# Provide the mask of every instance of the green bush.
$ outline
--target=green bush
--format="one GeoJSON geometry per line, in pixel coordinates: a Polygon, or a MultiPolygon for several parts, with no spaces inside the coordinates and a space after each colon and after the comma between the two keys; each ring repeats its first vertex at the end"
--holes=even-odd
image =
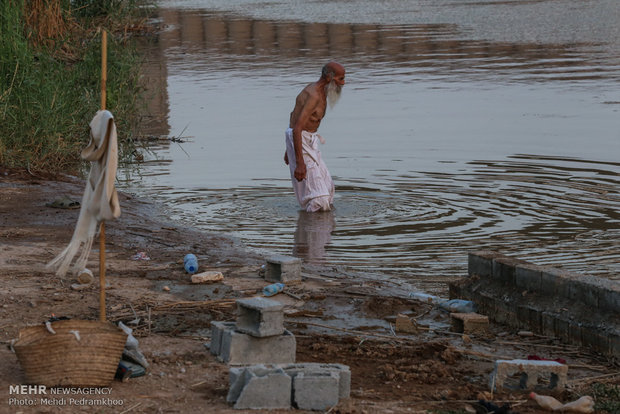
{"type": "MultiPolygon", "coordinates": [[[[106,26],[106,19],[76,19],[72,13],[72,5],[67,1],[57,2],[62,8],[62,16],[68,29],[53,39],[45,36],[34,36],[38,28],[27,27],[24,0],[5,0],[0,3],[0,165],[50,171],[78,172],[81,164],[79,153],[88,141],[88,123],[100,106],[101,52],[101,33],[97,30],[99,25],[106,26]]],[[[113,32],[108,35],[107,108],[115,115],[122,149],[132,142],[131,128],[135,123],[139,92],[139,69],[140,63],[137,51],[129,39],[114,36],[113,32]]],[[[45,13],[41,13],[37,23],[48,17],[45,13]]],[[[119,1],[93,2],[102,5],[114,3],[119,1]]],[[[40,3],[49,5],[54,0],[47,0],[40,3]]]]}

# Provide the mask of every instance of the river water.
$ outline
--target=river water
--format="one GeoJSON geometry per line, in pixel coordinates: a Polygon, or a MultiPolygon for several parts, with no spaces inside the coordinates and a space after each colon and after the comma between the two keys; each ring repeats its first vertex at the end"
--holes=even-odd
{"type": "Polygon", "coordinates": [[[467,252],[487,248],[537,263],[612,278],[620,276],[620,4],[617,0],[447,0],[338,1],[160,0],[160,19],[165,28],[156,42],[153,61],[163,77],[153,104],[164,117],[163,133],[176,140],[160,140],[143,151],[145,161],[125,167],[119,174],[120,188],[163,202],[172,218],[183,220],[199,228],[228,234],[260,252],[296,255],[306,262],[414,281],[441,280],[466,274],[467,252]],[[327,142],[320,148],[336,184],[335,210],[328,213],[300,213],[292,190],[288,168],[283,162],[284,134],[297,92],[319,77],[322,64],[335,59],[347,68],[347,82],[340,102],[328,112],[319,130],[327,142]]]}

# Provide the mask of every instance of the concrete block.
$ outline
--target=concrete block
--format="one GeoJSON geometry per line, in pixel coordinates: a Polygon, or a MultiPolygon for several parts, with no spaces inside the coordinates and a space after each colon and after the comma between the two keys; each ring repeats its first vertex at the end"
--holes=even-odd
{"type": "Polygon", "coordinates": [[[582,336],[583,338],[583,332],[581,324],[576,321],[571,321],[568,325],[568,332],[569,336],[568,340],[569,344],[581,346],[583,343],[582,336]]]}
{"type": "Polygon", "coordinates": [[[553,278],[555,282],[555,293],[558,297],[567,299],[570,298],[570,288],[575,277],[575,275],[565,271],[556,268],[548,267],[543,270],[543,278],[548,279],[553,278]]]}
{"type": "Polygon", "coordinates": [[[488,332],[489,326],[489,317],[475,313],[451,313],[451,331],[468,334],[475,333],[484,333],[488,332]]]}
{"type": "Polygon", "coordinates": [[[555,337],[556,337],[564,341],[568,341],[570,336],[569,333],[569,322],[558,315],[555,320],[554,324],[555,330],[555,337]]]}
{"type": "Polygon", "coordinates": [[[519,265],[524,263],[522,260],[514,258],[504,256],[500,256],[493,259],[493,278],[507,285],[514,286],[516,283],[516,267],[519,265]]]}
{"type": "Polygon", "coordinates": [[[499,255],[495,252],[489,251],[478,251],[468,253],[468,273],[470,276],[477,275],[481,277],[491,277],[493,272],[493,258],[499,255]]]}
{"type": "Polygon", "coordinates": [[[286,371],[291,377],[295,378],[300,373],[306,373],[308,374],[315,373],[319,374],[332,373],[338,377],[338,392],[339,398],[347,398],[350,396],[351,378],[350,368],[346,365],[334,363],[330,364],[316,363],[298,363],[296,364],[280,365],[280,367],[286,371]]]}
{"type": "Polygon", "coordinates": [[[620,355],[620,332],[616,331],[617,332],[609,334],[608,337],[609,354],[619,359],[620,355]]]}
{"type": "Polygon", "coordinates": [[[236,300],[238,313],[236,325],[237,330],[257,337],[266,337],[270,336],[281,335],[284,331],[283,321],[284,317],[283,312],[283,306],[280,302],[260,297],[249,298],[236,300]]]}
{"type": "Polygon", "coordinates": [[[287,409],[291,407],[292,393],[292,378],[280,369],[268,369],[263,365],[256,366],[236,369],[231,369],[230,374],[230,388],[227,397],[227,401],[233,403],[235,409],[287,409]]]}
{"type": "Polygon", "coordinates": [[[525,289],[529,291],[540,292],[542,284],[542,274],[541,270],[538,266],[531,264],[523,263],[515,265],[515,283],[517,287],[525,289]]]}
{"type": "Polygon", "coordinates": [[[338,383],[339,379],[337,374],[333,372],[299,372],[293,379],[293,401],[295,406],[300,409],[307,410],[325,410],[338,404],[339,398],[338,383]]]}
{"type": "Polygon", "coordinates": [[[294,363],[296,355],[296,342],[295,337],[291,332],[286,329],[282,335],[263,337],[255,337],[238,331],[234,329],[228,329],[223,332],[221,341],[220,352],[217,358],[224,362],[232,365],[241,364],[257,364],[264,363],[268,364],[289,363],[294,363]]]}
{"type": "Polygon", "coordinates": [[[491,376],[491,390],[500,390],[504,388],[511,388],[533,390],[563,390],[566,385],[568,366],[554,361],[524,360],[497,360],[495,364],[494,370],[491,376]],[[518,385],[512,387],[509,380],[516,375],[519,377],[518,385]]]}
{"type": "Polygon", "coordinates": [[[602,285],[598,281],[602,279],[591,276],[583,275],[574,275],[574,278],[569,287],[569,299],[572,301],[578,301],[588,306],[595,308],[599,308],[599,294],[602,285]]]}
{"type": "Polygon", "coordinates": [[[214,355],[219,355],[221,352],[221,346],[223,333],[227,330],[231,330],[235,328],[235,322],[212,321],[211,324],[211,328],[212,332],[211,337],[210,353],[214,355]]]}
{"type": "MultiPolygon", "coordinates": [[[[607,353],[610,348],[610,338],[608,332],[601,332],[593,328],[584,335],[582,339],[585,346],[590,348],[595,351],[607,353]]],[[[620,354],[616,355],[620,357],[620,354]]]]}
{"type": "Polygon", "coordinates": [[[301,274],[301,259],[282,255],[277,255],[267,258],[265,277],[266,280],[276,282],[280,282],[290,284],[302,281],[301,274]]]}
{"type": "Polygon", "coordinates": [[[541,324],[542,322],[541,331],[542,335],[550,337],[556,337],[555,324],[555,320],[556,318],[555,314],[548,312],[542,312],[541,317],[541,324]]]}
{"type": "Polygon", "coordinates": [[[601,291],[599,291],[598,296],[599,308],[605,310],[611,311],[617,313],[615,314],[620,314],[620,283],[617,281],[607,279],[602,282],[601,291]]]}
{"type": "Polygon", "coordinates": [[[530,309],[528,305],[517,305],[516,308],[517,311],[516,316],[517,322],[517,326],[522,329],[530,329],[529,325],[530,321],[530,309]]]}
{"type": "Polygon", "coordinates": [[[558,277],[554,271],[555,269],[549,266],[540,266],[541,276],[541,288],[540,293],[546,295],[553,295],[555,296],[560,294],[560,286],[562,281],[558,279],[558,277]]]}
{"type": "Polygon", "coordinates": [[[529,328],[531,331],[538,332],[538,333],[542,332],[542,311],[539,310],[531,307],[529,309],[529,328]]]}

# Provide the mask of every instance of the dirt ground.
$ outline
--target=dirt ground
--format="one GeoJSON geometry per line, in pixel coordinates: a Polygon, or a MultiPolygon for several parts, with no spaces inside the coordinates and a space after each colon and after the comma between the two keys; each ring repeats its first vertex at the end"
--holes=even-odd
{"type": "MultiPolygon", "coordinates": [[[[99,285],[73,291],[74,275],[58,278],[44,266],[70,241],[80,209],[51,208],[45,205],[63,195],[80,201],[84,182],[72,177],[36,177],[27,173],[0,169],[0,274],[3,286],[0,292],[0,325],[2,338],[0,374],[0,413],[88,413],[240,413],[225,402],[228,389],[228,367],[214,358],[208,351],[211,320],[234,321],[236,298],[258,295],[265,283],[260,274],[266,259],[223,235],[198,232],[167,220],[165,208],[121,193],[122,217],[106,224],[106,319],[131,325],[150,366],[145,376],[112,382],[110,398],[122,401],[122,406],[93,408],[86,406],[48,406],[24,407],[9,403],[9,385],[26,384],[28,380],[9,344],[25,326],[41,324],[53,314],[78,319],[97,319],[99,314],[99,285]],[[188,252],[198,255],[201,269],[222,271],[225,280],[214,284],[192,285],[182,267],[182,257],[188,252]],[[142,251],[150,260],[137,260],[134,256],[142,251]]],[[[329,362],[349,365],[352,373],[351,397],[328,411],[334,413],[488,412],[477,402],[481,399],[500,405],[510,403],[513,412],[530,413],[542,412],[524,389],[490,393],[489,380],[495,359],[527,358],[530,354],[550,359],[563,358],[569,364],[568,389],[552,394],[562,402],[572,401],[592,390],[592,385],[614,381],[608,377],[596,378],[620,371],[618,365],[603,356],[538,335],[527,336],[492,323],[488,334],[464,335],[450,331],[450,315],[426,303],[413,300],[389,283],[335,269],[303,266],[304,281],[273,297],[285,304],[285,325],[297,338],[297,362],[329,362]],[[404,313],[416,319],[420,329],[418,334],[404,334],[394,330],[396,314],[404,313]]],[[[89,257],[88,267],[98,278],[99,248],[96,242],[89,257]]]]}

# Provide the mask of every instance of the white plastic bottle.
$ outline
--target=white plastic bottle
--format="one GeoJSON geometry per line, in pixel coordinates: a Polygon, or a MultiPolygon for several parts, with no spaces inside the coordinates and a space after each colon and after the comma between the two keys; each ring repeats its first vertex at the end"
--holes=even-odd
{"type": "Polygon", "coordinates": [[[538,403],[540,407],[547,410],[554,411],[562,409],[563,404],[553,397],[549,396],[539,395],[532,391],[529,395],[530,398],[534,400],[538,403]]]}
{"type": "Polygon", "coordinates": [[[594,407],[595,403],[592,397],[588,396],[583,396],[575,401],[568,403],[564,404],[562,410],[567,412],[586,413],[594,413],[594,407]]]}

